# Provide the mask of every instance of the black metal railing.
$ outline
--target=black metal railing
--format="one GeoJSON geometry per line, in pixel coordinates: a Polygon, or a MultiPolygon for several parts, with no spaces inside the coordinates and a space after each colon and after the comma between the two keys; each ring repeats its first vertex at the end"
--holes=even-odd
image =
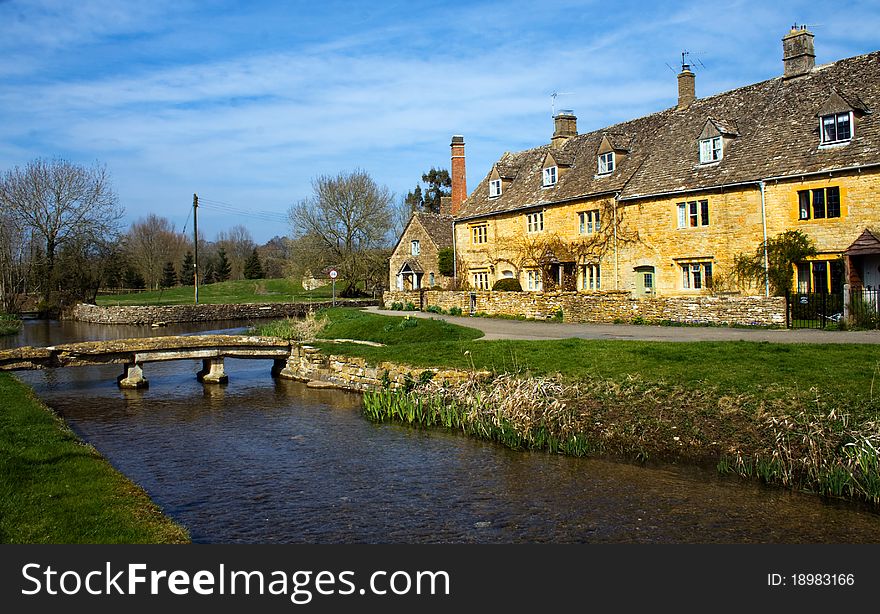
{"type": "Polygon", "coordinates": [[[792,328],[808,328],[823,329],[832,323],[838,323],[843,319],[844,303],[844,294],[816,293],[788,293],[786,297],[787,307],[787,327],[792,328]]]}
{"type": "Polygon", "coordinates": [[[850,290],[849,299],[846,311],[848,324],[856,328],[875,329],[880,328],[880,290],[874,289],[857,288],[850,290]]]}

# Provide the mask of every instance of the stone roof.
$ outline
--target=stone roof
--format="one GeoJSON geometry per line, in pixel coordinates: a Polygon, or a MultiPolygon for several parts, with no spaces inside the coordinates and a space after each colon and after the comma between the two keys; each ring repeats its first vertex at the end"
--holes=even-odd
{"type": "Polygon", "coordinates": [[[435,244],[438,249],[451,248],[453,243],[453,216],[446,214],[441,214],[421,212],[416,212],[414,216],[424,228],[427,234],[435,244]]]}
{"type": "Polygon", "coordinates": [[[499,197],[488,198],[488,175],[462,204],[457,220],[594,196],[619,193],[621,200],[641,198],[653,195],[696,190],[779,177],[800,175],[870,164],[880,163],[880,120],[874,112],[880,108],[880,51],[815,67],[809,74],[791,79],[776,78],[694,101],[686,109],[670,108],[654,114],[572,137],[559,150],[546,145],[515,153],[506,152],[495,165],[515,177],[499,197]],[[818,113],[829,103],[837,108],[842,100],[852,107],[855,115],[854,138],[845,145],[820,146],[818,113]],[[710,117],[721,132],[734,136],[725,145],[722,161],[700,165],[698,137],[710,117]],[[597,176],[597,152],[604,136],[627,135],[629,155],[622,156],[612,174],[597,176]],[[541,166],[547,152],[557,152],[572,165],[554,187],[542,188],[541,166]]]}
{"type": "Polygon", "coordinates": [[[848,248],[844,253],[848,256],[870,255],[880,254],[880,241],[869,229],[865,229],[863,233],[848,248]]]}

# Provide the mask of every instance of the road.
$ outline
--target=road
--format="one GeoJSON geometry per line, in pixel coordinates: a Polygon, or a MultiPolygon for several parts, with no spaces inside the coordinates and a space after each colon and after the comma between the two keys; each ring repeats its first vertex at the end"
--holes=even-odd
{"type": "Polygon", "coordinates": [[[804,329],[763,329],[689,326],[684,327],[614,324],[582,324],[524,321],[491,318],[459,317],[421,312],[407,312],[384,310],[377,307],[368,307],[367,311],[386,315],[441,319],[452,323],[479,329],[485,333],[484,340],[508,339],[527,340],[541,340],[575,338],[587,339],[665,341],[681,342],[696,341],[741,341],[784,343],[842,344],[846,343],[869,344],[880,344],[880,331],[831,331],[804,329]]]}

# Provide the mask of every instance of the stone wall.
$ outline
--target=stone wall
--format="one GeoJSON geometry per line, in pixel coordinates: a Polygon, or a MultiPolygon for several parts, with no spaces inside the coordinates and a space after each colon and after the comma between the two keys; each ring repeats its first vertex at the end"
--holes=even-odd
{"type": "Polygon", "coordinates": [[[654,322],[667,321],[685,323],[755,325],[785,325],[785,297],[738,296],[673,296],[634,299],[628,292],[581,293],[573,292],[494,292],[414,291],[410,292],[386,292],[383,296],[383,305],[389,309],[394,301],[405,304],[410,302],[424,310],[431,306],[437,306],[448,312],[451,307],[459,307],[465,315],[471,312],[471,294],[475,301],[474,312],[495,315],[517,316],[536,319],[553,319],[561,309],[564,321],[573,323],[654,322]]]}
{"type": "Polygon", "coordinates": [[[433,380],[450,384],[457,384],[475,377],[488,377],[488,372],[476,373],[452,369],[420,368],[385,362],[372,366],[364,358],[338,355],[325,355],[315,347],[304,345],[294,347],[286,368],[280,372],[280,377],[311,382],[320,382],[333,387],[357,391],[376,390],[384,387],[397,388],[420,380],[425,372],[430,372],[433,380]]]}
{"type": "MultiPolygon", "coordinates": [[[[278,303],[177,305],[163,306],[99,306],[79,303],[65,314],[63,318],[93,323],[110,324],[148,325],[162,323],[173,323],[230,320],[250,320],[272,318],[301,317],[310,311],[332,306],[332,301],[308,303],[278,303]]],[[[336,300],[336,306],[349,307],[353,306],[362,307],[380,304],[378,301],[352,301],[336,300]]]]}

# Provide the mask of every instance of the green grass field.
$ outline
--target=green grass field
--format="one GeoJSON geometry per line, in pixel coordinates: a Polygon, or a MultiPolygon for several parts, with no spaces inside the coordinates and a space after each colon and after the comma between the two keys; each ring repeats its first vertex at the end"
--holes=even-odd
{"type": "Polygon", "coordinates": [[[189,543],[187,531],[166,517],[143,490],[117,471],[92,447],[83,443],[23,384],[8,374],[2,373],[0,377],[0,543],[189,543]]]}
{"type": "MultiPolygon", "coordinates": [[[[257,280],[243,280],[220,282],[199,287],[199,303],[212,304],[264,303],[275,302],[298,302],[330,300],[332,296],[332,289],[330,285],[311,291],[304,290],[301,284],[286,278],[257,280]]],[[[106,295],[97,297],[97,304],[104,306],[131,305],[159,305],[192,304],[194,297],[194,286],[181,286],[162,290],[118,295],[106,295]]],[[[338,283],[337,291],[341,290],[338,283]]]]}

